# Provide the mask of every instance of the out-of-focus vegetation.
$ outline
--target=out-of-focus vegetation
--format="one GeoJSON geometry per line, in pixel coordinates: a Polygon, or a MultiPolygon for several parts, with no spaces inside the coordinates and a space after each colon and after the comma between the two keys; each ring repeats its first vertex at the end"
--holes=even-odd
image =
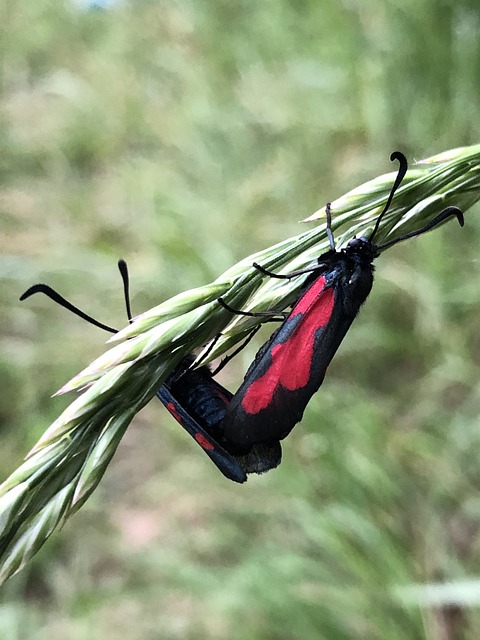
{"type": "MultiPolygon", "coordinates": [[[[126,324],[116,260],[124,256],[131,269],[134,311],[140,312],[177,292],[210,281],[237,259],[298,232],[297,221],[364,180],[390,169],[388,156],[395,147],[416,158],[480,140],[480,7],[472,0],[343,3],[325,2],[117,2],[103,10],[73,4],[6,0],[1,10],[1,242],[0,469],[5,478],[69,400],[49,395],[103,350],[104,335],[41,297],[19,304],[18,297],[32,282],[45,281],[101,320],[120,327],[126,324]]],[[[452,225],[388,252],[378,260],[376,286],[301,423],[286,441],[282,467],[241,487],[228,483],[158,404],[152,403],[131,426],[97,493],[26,569],[2,588],[0,628],[9,639],[289,639],[477,639],[479,591],[437,607],[422,607],[397,597],[402,585],[475,579],[480,571],[480,430],[479,343],[480,279],[477,207],[468,213],[464,231],[452,225]]],[[[255,350],[255,345],[230,364],[221,381],[234,389],[255,350]]]]}

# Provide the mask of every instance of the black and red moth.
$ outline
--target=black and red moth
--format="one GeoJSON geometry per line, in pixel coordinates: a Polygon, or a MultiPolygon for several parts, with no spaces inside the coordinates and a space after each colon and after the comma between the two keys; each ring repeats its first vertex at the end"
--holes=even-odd
{"type": "MultiPolygon", "coordinates": [[[[228,479],[241,483],[247,481],[247,473],[262,473],[277,466],[281,460],[281,447],[279,441],[244,446],[227,442],[223,436],[223,420],[233,394],[215,381],[207,365],[192,369],[195,359],[194,355],[186,355],[155,394],[170,413],[205,452],[219,469],[228,479]]],[[[117,330],[97,320],[76,307],[48,285],[38,284],[31,286],[19,299],[24,300],[36,293],[43,293],[59,304],[95,326],[115,334],[117,330]]],[[[131,319],[128,270],[125,262],[121,259],[118,264],[123,280],[128,319],[131,319]]]]}
{"type": "MultiPolygon", "coordinates": [[[[421,229],[379,245],[373,242],[381,221],[390,206],[394,194],[408,169],[405,155],[394,151],[390,160],[398,160],[401,165],[385,207],[379,216],[370,237],[353,238],[344,249],[336,251],[331,227],[330,209],[327,204],[327,231],[330,242],[330,250],[320,256],[315,266],[285,275],[272,274],[258,265],[254,265],[268,276],[290,278],[310,272],[299,297],[283,323],[260,349],[246,374],[244,381],[229,403],[223,425],[223,436],[227,441],[244,446],[255,443],[271,443],[285,438],[300,420],[311,397],[321,386],[330,363],[372,287],[373,281],[373,261],[382,250],[399,242],[426,232],[450,217],[455,216],[462,227],[464,223],[462,211],[455,207],[449,207],[421,229]]],[[[233,310],[221,300],[222,305],[237,313],[243,313],[233,310]]]]}
{"type": "MultiPolygon", "coordinates": [[[[373,262],[381,250],[408,238],[421,234],[454,215],[463,227],[463,213],[455,207],[449,207],[421,229],[380,245],[373,243],[379,224],[407,170],[407,161],[401,153],[395,152],[390,158],[399,160],[400,168],[386,205],[369,238],[353,238],[342,251],[336,251],[331,226],[330,211],[327,205],[327,231],[332,249],[320,256],[315,267],[280,276],[254,265],[270,277],[291,278],[310,272],[299,297],[284,322],[259,351],[240,388],[234,395],[215,381],[207,365],[192,370],[194,355],[186,356],[157,392],[157,396],[181,425],[202,448],[226,477],[237,482],[245,482],[248,473],[261,473],[278,466],[281,460],[281,442],[301,419],[307,403],[322,384],[327,367],[371,289],[373,281],[373,262]]],[[[47,285],[35,285],[22,295],[22,300],[37,292],[45,293],[55,301],[93,324],[111,332],[117,331],[95,320],[75,307],[47,285]]],[[[128,296],[128,280],[125,263],[120,260],[119,265],[124,281],[127,314],[131,317],[128,296]]]]}

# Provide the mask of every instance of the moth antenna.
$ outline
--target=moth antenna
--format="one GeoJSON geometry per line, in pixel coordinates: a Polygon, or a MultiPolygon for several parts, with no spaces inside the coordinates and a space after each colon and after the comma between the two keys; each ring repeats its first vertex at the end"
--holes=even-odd
{"type": "Polygon", "coordinates": [[[395,193],[403,180],[406,174],[408,167],[408,163],[404,154],[398,151],[394,151],[390,157],[390,161],[399,160],[399,167],[396,178],[392,187],[386,203],[384,209],[378,217],[372,233],[368,241],[372,242],[379,228],[380,223],[383,217],[389,209],[395,193]]]}
{"type": "Polygon", "coordinates": [[[130,300],[129,287],[129,278],[128,267],[126,261],[121,258],[118,262],[118,268],[122,277],[124,293],[124,297],[127,315],[128,319],[131,324],[132,321],[132,317],[130,300]]]}
{"type": "Polygon", "coordinates": [[[432,220],[419,230],[413,231],[398,238],[386,242],[377,246],[378,251],[392,246],[402,241],[422,234],[437,226],[450,217],[455,216],[462,228],[464,225],[464,219],[463,212],[458,207],[450,206],[445,209],[432,220]]]}
{"type": "MultiPolygon", "coordinates": [[[[42,293],[58,304],[91,324],[111,333],[118,333],[118,330],[97,320],[74,305],[50,286],[45,284],[37,284],[32,286],[20,296],[20,302],[37,293],[42,293]]],[[[132,320],[129,292],[129,277],[127,264],[125,260],[121,259],[118,262],[118,267],[122,278],[123,284],[125,303],[128,318],[130,323],[132,320]]]]}
{"type": "Polygon", "coordinates": [[[20,301],[22,301],[34,294],[38,293],[42,293],[58,304],[91,324],[111,333],[117,333],[117,330],[105,324],[100,322],[91,316],[87,314],[71,303],[51,287],[45,284],[37,284],[32,286],[20,296],[20,301]]]}

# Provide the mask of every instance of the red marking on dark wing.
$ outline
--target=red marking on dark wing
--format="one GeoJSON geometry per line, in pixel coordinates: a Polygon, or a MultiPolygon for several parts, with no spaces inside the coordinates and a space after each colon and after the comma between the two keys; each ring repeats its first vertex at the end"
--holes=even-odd
{"type": "Polygon", "coordinates": [[[172,416],[181,424],[183,424],[183,420],[181,415],[178,412],[174,404],[175,403],[170,402],[165,405],[165,406],[172,416]]]}
{"type": "MultiPolygon", "coordinates": [[[[209,451],[215,449],[215,445],[206,438],[203,434],[199,433],[195,433],[194,438],[199,445],[204,449],[209,451]]],[[[177,410],[175,406],[171,401],[165,405],[167,409],[171,414],[179,423],[183,425],[185,421],[177,410]]]]}
{"type": "Polygon", "coordinates": [[[270,350],[271,363],[263,375],[249,385],[241,402],[242,407],[248,414],[256,414],[269,406],[272,401],[275,390],[280,386],[290,391],[300,389],[306,386],[310,380],[312,363],[314,358],[315,333],[328,323],[331,317],[334,306],[334,287],[325,288],[326,279],[324,275],[318,278],[300,299],[293,309],[286,323],[290,322],[293,318],[301,314],[302,318],[291,335],[287,337],[286,341],[274,344],[270,350]]]}
{"type": "Polygon", "coordinates": [[[194,438],[199,445],[205,450],[211,450],[215,449],[215,446],[209,441],[203,435],[199,433],[196,433],[194,437],[194,438]]]}

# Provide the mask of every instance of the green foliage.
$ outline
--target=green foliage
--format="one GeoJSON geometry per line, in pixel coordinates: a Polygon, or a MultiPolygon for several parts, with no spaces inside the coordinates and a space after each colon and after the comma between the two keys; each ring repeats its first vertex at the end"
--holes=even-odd
{"type": "MultiPolygon", "coordinates": [[[[0,298],[2,311],[0,463],[5,478],[66,404],[47,397],[103,350],[95,330],[41,299],[20,305],[16,297],[34,281],[46,281],[86,310],[119,327],[125,324],[114,261],[122,255],[129,261],[136,313],[185,290],[208,283],[239,259],[297,233],[296,222],[347,190],[385,171],[389,152],[398,147],[412,158],[478,142],[479,8],[472,2],[335,3],[325,2],[136,2],[114,5],[107,11],[41,1],[8,3],[2,8],[2,113],[0,298]]],[[[478,306],[478,222],[469,214],[465,231],[449,227],[387,253],[379,262],[375,289],[332,366],[324,387],[286,443],[282,467],[239,488],[229,484],[154,402],[132,424],[92,499],[41,552],[33,565],[4,586],[0,625],[13,638],[293,638],[441,638],[476,638],[475,596],[423,608],[397,595],[401,587],[439,581],[459,582],[478,575],[478,306]]],[[[230,366],[223,381],[234,389],[253,353],[253,347],[230,366]]]]}

